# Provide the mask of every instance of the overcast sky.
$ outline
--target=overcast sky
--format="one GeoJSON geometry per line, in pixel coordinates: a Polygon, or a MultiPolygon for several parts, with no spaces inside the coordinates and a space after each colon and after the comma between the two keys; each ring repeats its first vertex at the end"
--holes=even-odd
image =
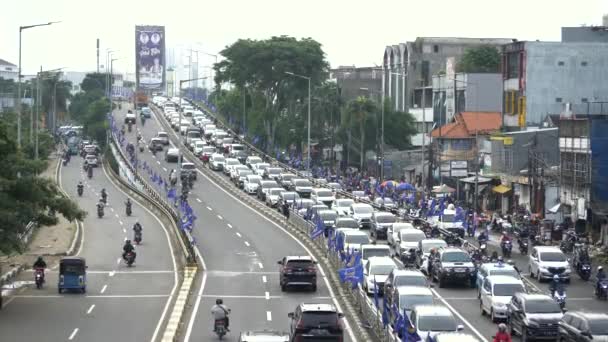
{"type": "MultiPolygon", "coordinates": [[[[101,64],[105,63],[105,49],[111,48],[120,50],[115,68],[133,73],[134,59],[134,25],[164,25],[166,29],[167,47],[197,44],[199,49],[211,53],[216,53],[239,38],[263,39],[275,35],[288,35],[298,37],[310,37],[320,42],[332,67],[340,65],[369,66],[380,63],[385,46],[414,39],[419,36],[497,37],[525,39],[560,40],[560,26],[600,25],[602,14],[608,12],[608,0],[514,0],[504,1],[480,0],[378,0],[374,1],[352,0],[311,0],[301,1],[279,0],[225,0],[213,1],[107,0],[103,1],[71,0],[14,0],[1,4],[0,27],[0,58],[18,64],[18,26],[61,20],[60,24],[23,31],[23,75],[32,74],[42,65],[45,70],[61,67],[74,71],[86,71],[96,69],[95,38],[101,38],[101,64]]],[[[212,63],[213,59],[209,58],[200,64],[212,63]]]]}

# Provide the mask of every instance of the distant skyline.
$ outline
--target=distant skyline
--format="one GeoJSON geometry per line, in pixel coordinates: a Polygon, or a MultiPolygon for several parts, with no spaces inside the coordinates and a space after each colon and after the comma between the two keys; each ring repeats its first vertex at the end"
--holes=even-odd
{"type": "MultiPolygon", "coordinates": [[[[96,69],[96,38],[101,39],[100,64],[105,64],[106,48],[118,49],[115,70],[134,73],[134,25],[162,25],[166,26],[167,48],[176,48],[197,45],[197,49],[215,54],[240,38],[262,39],[280,35],[312,38],[320,42],[332,67],[343,65],[369,66],[380,65],[385,46],[415,39],[419,36],[454,37],[492,37],[559,41],[561,26],[601,25],[602,15],[608,12],[608,0],[580,0],[576,2],[561,0],[512,0],[503,5],[485,0],[432,0],[420,2],[389,0],[370,3],[362,0],[336,1],[311,0],[304,2],[269,0],[227,0],[212,2],[142,0],[128,1],[108,0],[102,3],[93,3],[71,0],[19,0],[3,4],[3,15],[0,24],[0,58],[18,64],[18,26],[44,23],[50,21],[63,21],[50,26],[30,29],[23,32],[23,74],[33,74],[42,66],[44,70],[64,67],[69,71],[87,71],[96,69]],[[500,12],[506,8],[511,12],[500,12]]],[[[201,55],[201,65],[208,65],[214,62],[213,57],[201,55]]]]}

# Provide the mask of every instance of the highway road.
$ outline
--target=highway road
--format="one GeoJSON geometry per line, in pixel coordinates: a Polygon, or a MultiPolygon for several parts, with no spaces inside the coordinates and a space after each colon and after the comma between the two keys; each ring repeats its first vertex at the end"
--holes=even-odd
{"type": "MultiPolygon", "coordinates": [[[[210,310],[216,299],[221,297],[232,310],[230,323],[231,333],[226,337],[228,341],[236,341],[241,331],[264,329],[288,331],[289,327],[288,313],[293,311],[299,303],[332,303],[332,294],[326,283],[322,273],[318,275],[318,287],[316,292],[298,291],[283,293],[280,288],[277,261],[287,255],[309,255],[308,251],[278,225],[272,222],[237,199],[199,172],[197,180],[189,196],[189,202],[198,218],[193,231],[205,268],[194,311],[186,329],[186,341],[205,341],[214,339],[210,310]]],[[[177,169],[177,164],[164,162],[164,152],[158,152],[155,157],[147,149],[142,153],[137,152],[141,164],[144,160],[166,178],[171,169],[177,169]]],[[[163,118],[147,119],[145,125],[139,128],[144,139],[148,142],[159,131],[163,130],[157,120],[163,118]]],[[[128,141],[135,142],[135,132],[127,133],[128,141]]],[[[125,108],[122,113],[116,116],[117,120],[123,120],[125,108]]],[[[348,336],[345,341],[356,341],[352,336],[348,336]]]]}
{"type": "MultiPolygon", "coordinates": [[[[74,156],[67,167],[62,167],[61,182],[65,190],[88,214],[84,222],[84,240],[77,255],[86,258],[88,267],[86,294],[76,293],[57,294],[57,267],[47,270],[46,283],[43,289],[38,290],[33,286],[28,286],[9,298],[5,307],[0,312],[0,337],[4,341],[154,341],[157,335],[162,335],[162,328],[169,302],[177,284],[176,262],[173,257],[166,229],[156,217],[139,203],[133,201],[133,215],[126,218],[124,202],[128,196],[112,183],[101,167],[95,168],[93,177],[90,181],[83,172],[81,156],[74,156]],[[143,225],[143,240],[141,245],[136,247],[137,257],[134,267],[128,268],[121,259],[123,240],[133,237],[131,228],[137,220],[143,225]],[[108,204],[103,218],[98,219],[95,205],[99,200],[102,187],[108,192],[108,204]],[[81,179],[85,185],[83,197],[77,197],[76,184],[81,179]]],[[[32,279],[32,272],[24,272],[21,277],[26,280],[32,279]]]]}

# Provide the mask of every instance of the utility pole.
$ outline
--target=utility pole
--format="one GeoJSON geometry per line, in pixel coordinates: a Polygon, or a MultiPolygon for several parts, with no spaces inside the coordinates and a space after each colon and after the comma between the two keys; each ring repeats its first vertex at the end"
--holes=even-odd
{"type": "Polygon", "coordinates": [[[34,122],[35,127],[34,131],[35,143],[34,160],[38,160],[39,148],[39,137],[38,139],[39,123],[38,123],[40,116],[40,107],[42,98],[41,95],[41,87],[40,80],[42,76],[42,66],[40,66],[40,73],[38,74],[37,83],[37,93],[38,105],[36,113],[35,121],[34,122]]]}
{"type": "MultiPolygon", "coordinates": [[[[479,169],[479,154],[477,150],[477,162],[475,166],[476,173],[475,176],[474,200],[474,212],[477,213],[478,211],[478,195],[479,189],[478,185],[479,169]]],[[[477,149],[478,143],[478,131],[476,131],[475,138],[476,149],[477,149]]]]}
{"type": "MultiPolygon", "coordinates": [[[[423,79],[422,81],[423,87],[422,100],[422,111],[423,115],[422,132],[422,145],[421,152],[422,150],[421,167],[421,184],[425,184],[424,180],[425,166],[425,161],[426,139],[426,121],[425,102],[426,98],[425,93],[425,83],[423,79]]],[[[441,169],[440,172],[441,174],[441,169]]]]}

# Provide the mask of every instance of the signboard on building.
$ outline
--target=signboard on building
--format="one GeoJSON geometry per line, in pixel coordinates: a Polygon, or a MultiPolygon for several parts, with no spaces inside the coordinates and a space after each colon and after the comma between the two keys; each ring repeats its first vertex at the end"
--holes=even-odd
{"type": "Polygon", "coordinates": [[[467,177],[468,175],[468,170],[466,169],[452,169],[451,172],[451,177],[458,178],[467,177]]]}
{"type": "Polygon", "coordinates": [[[454,169],[467,169],[467,164],[468,164],[466,160],[464,161],[451,161],[451,168],[454,169]]]}
{"type": "Polygon", "coordinates": [[[165,74],[165,30],[164,26],[135,26],[136,55],[136,86],[137,90],[151,90],[160,91],[164,90],[165,74]]]}
{"type": "Polygon", "coordinates": [[[587,213],[585,205],[585,198],[578,198],[577,203],[577,215],[578,219],[585,220],[586,220],[587,216],[587,213]]]}

